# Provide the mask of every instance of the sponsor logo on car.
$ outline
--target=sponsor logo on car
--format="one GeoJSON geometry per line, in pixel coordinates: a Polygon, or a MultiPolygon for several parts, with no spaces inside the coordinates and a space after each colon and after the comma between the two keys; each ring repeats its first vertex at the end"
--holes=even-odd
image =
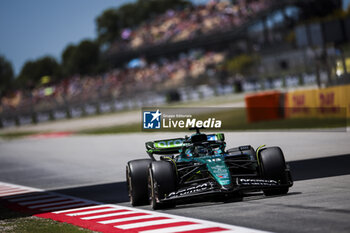
{"type": "Polygon", "coordinates": [[[183,145],[184,140],[182,139],[176,139],[174,140],[167,140],[155,142],[154,146],[157,148],[166,148],[179,147],[183,146],[183,145]]]}
{"type": "Polygon", "coordinates": [[[278,185],[277,181],[273,180],[257,179],[246,179],[242,178],[237,180],[237,183],[241,185],[245,185],[262,186],[271,186],[278,185]]]}
{"type": "Polygon", "coordinates": [[[167,197],[167,198],[183,196],[184,195],[201,192],[206,191],[213,189],[214,184],[210,182],[206,183],[205,183],[190,187],[189,188],[181,189],[175,192],[170,193],[167,197]]]}

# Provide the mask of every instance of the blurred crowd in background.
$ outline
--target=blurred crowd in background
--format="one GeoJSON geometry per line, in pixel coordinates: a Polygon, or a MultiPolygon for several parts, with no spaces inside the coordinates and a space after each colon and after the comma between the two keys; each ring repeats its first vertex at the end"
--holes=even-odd
{"type": "MultiPolygon", "coordinates": [[[[292,85],[313,83],[320,78],[331,57],[323,47],[298,48],[296,44],[297,34],[293,31],[297,24],[304,23],[305,19],[313,19],[317,22],[342,18],[350,14],[350,7],[345,15],[339,8],[339,0],[295,1],[303,11],[292,11],[282,7],[278,14],[272,9],[280,2],[276,0],[209,0],[206,4],[198,5],[190,4],[180,7],[167,8],[163,13],[154,14],[132,27],[123,26],[110,33],[113,42],[108,42],[109,48],[105,48],[97,41],[83,41],[78,45],[68,45],[62,54],[62,64],[45,58],[36,62],[46,61],[51,67],[61,67],[59,78],[39,75],[33,82],[23,82],[23,88],[7,92],[0,90],[1,96],[0,113],[14,113],[22,111],[39,111],[100,101],[122,101],[126,99],[141,98],[144,93],[156,92],[164,96],[183,87],[195,88],[203,84],[222,84],[239,91],[258,90],[261,81],[265,81],[263,86],[271,88],[292,85]],[[141,51],[148,46],[153,49],[161,44],[169,44],[187,40],[189,45],[192,39],[198,37],[206,39],[218,32],[227,32],[224,36],[242,25],[252,37],[242,39],[241,44],[231,40],[220,49],[216,46],[182,50],[152,58],[141,55],[132,55],[131,61],[125,59],[124,64],[114,64],[98,72],[101,51],[111,54],[131,54],[135,51],[141,51]],[[274,52],[269,51],[261,56],[260,43],[256,44],[255,40],[264,42],[267,48],[275,46],[274,52]],[[272,39],[277,36],[285,47],[277,47],[272,39]],[[85,68],[83,72],[78,69],[71,69],[69,75],[64,73],[66,68],[85,68]],[[261,12],[259,22],[252,19],[261,12]],[[83,64],[88,58],[93,58],[92,63],[83,64]],[[295,55],[291,61],[287,60],[294,51],[295,55]],[[249,26],[244,25],[249,21],[256,23],[249,26]],[[272,16],[263,15],[271,10],[272,16]],[[274,19],[277,23],[273,24],[274,19]]],[[[115,27],[115,18],[121,17],[122,8],[105,10],[97,21],[98,33],[107,31],[110,21],[115,27]]],[[[338,63],[347,64],[341,49],[332,48],[336,57],[343,57],[343,61],[334,59],[338,63]]],[[[32,71],[34,62],[28,61],[22,70],[32,71]]],[[[137,4],[151,3],[138,0],[134,5],[129,4],[134,10],[140,9],[137,4]]],[[[27,81],[28,77],[21,72],[17,79],[27,81]]],[[[337,69],[329,68],[326,72],[329,76],[337,69]]],[[[164,4],[163,0],[158,0],[157,4],[164,4]]],[[[173,0],[174,3],[182,0],[173,0]]],[[[173,48],[178,48],[173,44],[173,48]]]]}
{"type": "MultiPolygon", "coordinates": [[[[180,54],[177,59],[162,58],[155,62],[149,62],[142,58],[135,59],[123,68],[114,69],[100,75],[75,75],[57,83],[53,83],[48,80],[32,90],[17,90],[8,95],[2,97],[0,111],[3,112],[26,108],[38,110],[73,103],[79,103],[107,98],[123,98],[149,90],[159,90],[179,87],[186,78],[196,78],[205,72],[208,66],[214,66],[224,61],[225,53],[215,52],[193,51],[186,54],[180,54]]],[[[121,39],[112,44],[110,51],[136,47],[187,40],[204,34],[231,29],[240,25],[251,16],[269,7],[271,0],[238,0],[233,3],[229,1],[216,1],[212,0],[203,5],[193,5],[184,9],[172,9],[145,22],[133,29],[126,28],[121,33],[121,39]]]]}
{"type": "Polygon", "coordinates": [[[268,8],[272,2],[271,0],[238,0],[233,3],[230,1],[210,1],[205,5],[192,6],[181,10],[169,10],[164,14],[157,16],[156,18],[144,23],[135,29],[124,29],[121,34],[121,37],[125,42],[118,41],[114,43],[113,48],[116,49],[124,49],[129,47],[136,48],[144,46],[152,45],[170,42],[174,42],[192,39],[201,35],[231,29],[236,26],[239,26],[252,16],[256,15],[259,12],[268,8]]]}
{"type": "Polygon", "coordinates": [[[7,96],[2,98],[2,111],[10,111],[19,108],[33,108],[35,104],[35,110],[43,110],[55,106],[61,106],[69,103],[73,104],[106,99],[117,98],[124,99],[128,97],[134,97],[143,92],[158,89],[158,91],[180,86],[184,81],[184,79],[194,79],[198,77],[206,71],[206,67],[218,64],[224,60],[225,54],[217,52],[204,52],[199,50],[195,50],[187,54],[181,54],[179,58],[172,61],[164,58],[157,62],[148,62],[144,59],[135,59],[130,62],[126,68],[118,68],[97,76],[86,76],[76,75],[58,83],[54,84],[49,82],[31,90],[19,90],[13,93],[12,96],[7,96]]]}

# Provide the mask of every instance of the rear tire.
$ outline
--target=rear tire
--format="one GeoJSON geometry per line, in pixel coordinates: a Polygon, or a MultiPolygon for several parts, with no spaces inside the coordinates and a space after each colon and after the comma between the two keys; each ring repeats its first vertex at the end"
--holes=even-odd
{"type": "Polygon", "coordinates": [[[159,209],[170,208],[175,207],[175,202],[170,202],[162,203],[162,199],[172,192],[176,191],[177,178],[175,168],[171,162],[163,161],[153,161],[149,168],[148,180],[149,192],[149,198],[151,206],[154,210],[159,209]]]}
{"type": "Polygon", "coordinates": [[[134,206],[144,205],[148,204],[149,199],[148,194],[148,170],[149,166],[152,161],[151,159],[141,159],[137,160],[129,161],[126,167],[126,177],[128,189],[128,192],[130,200],[131,205],[134,206]]]}
{"type": "MultiPolygon", "coordinates": [[[[282,150],[278,147],[271,147],[260,150],[259,155],[260,165],[262,177],[264,179],[269,179],[278,181],[281,184],[288,184],[288,175],[286,171],[286,167],[285,160],[282,150]]],[[[263,191],[266,196],[276,195],[280,195],[288,193],[289,189],[288,187],[284,188],[281,188],[266,190],[263,191]]]]}

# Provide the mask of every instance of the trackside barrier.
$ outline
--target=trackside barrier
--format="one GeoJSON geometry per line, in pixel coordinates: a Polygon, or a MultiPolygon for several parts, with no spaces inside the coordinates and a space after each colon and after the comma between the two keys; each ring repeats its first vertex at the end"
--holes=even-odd
{"type": "Polygon", "coordinates": [[[332,118],[337,117],[339,118],[350,117],[350,85],[345,85],[343,86],[338,86],[326,88],[305,90],[291,91],[285,94],[285,116],[288,118],[312,117],[323,118],[332,118]]]}
{"type": "Polygon", "coordinates": [[[316,111],[317,105],[317,96],[318,90],[314,89],[311,89],[307,90],[297,90],[285,93],[285,101],[284,105],[285,109],[285,117],[288,118],[304,118],[305,116],[312,117],[316,117],[317,113],[316,111]]]}
{"type": "Polygon", "coordinates": [[[350,118],[350,85],[346,85],[345,87],[344,85],[345,97],[345,103],[344,103],[346,107],[346,114],[347,118],[350,118]]]}
{"type": "Polygon", "coordinates": [[[118,101],[120,100],[111,100],[99,102],[95,102],[83,103],[61,106],[59,107],[41,111],[21,112],[19,111],[10,113],[0,114],[0,128],[19,126],[23,125],[36,124],[49,121],[62,120],[60,119],[78,118],[86,116],[95,115],[104,113],[115,112],[130,109],[134,109],[142,107],[144,105],[160,105],[166,103],[165,97],[161,96],[152,96],[153,98],[144,99],[141,101],[140,99],[126,100],[118,101]]]}
{"type": "Polygon", "coordinates": [[[344,85],[340,86],[337,86],[319,89],[296,90],[283,93],[276,91],[265,92],[248,95],[245,98],[247,117],[247,122],[253,122],[278,119],[287,118],[350,118],[350,85],[344,85]]]}
{"type": "Polygon", "coordinates": [[[281,106],[283,95],[280,91],[269,91],[267,92],[258,93],[245,96],[245,101],[247,113],[247,118],[248,122],[254,122],[267,120],[271,120],[282,119],[284,116],[281,106]]]}
{"type": "MultiPolygon", "coordinates": [[[[11,127],[32,124],[37,124],[43,122],[59,120],[63,119],[76,118],[104,113],[115,112],[140,108],[144,106],[157,106],[167,104],[166,94],[157,93],[146,94],[132,99],[128,99],[126,98],[122,100],[116,99],[112,99],[101,101],[87,102],[72,104],[61,106],[54,106],[42,111],[37,111],[25,112],[18,110],[11,112],[0,113],[0,128],[11,127]]],[[[220,85],[213,87],[206,85],[202,85],[195,88],[187,88],[179,89],[178,92],[182,101],[192,101],[209,98],[215,95],[225,95],[233,92],[233,89],[231,85],[220,86],[220,85]]]]}

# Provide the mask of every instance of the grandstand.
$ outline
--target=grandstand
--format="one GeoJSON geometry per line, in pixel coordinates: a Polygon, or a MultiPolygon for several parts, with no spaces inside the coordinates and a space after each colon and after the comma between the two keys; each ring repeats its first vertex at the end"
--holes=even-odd
{"type": "MultiPolygon", "coordinates": [[[[120,40],[115,41],[104,55],[105,62],[109,64],[109,71],[96,75],[75,75],[57,83],[48,83],[32,90],[17,91],[11,96],[3,97],[1,104],[1,125],[6,126],[45,121],[69,117],[74,117],[162,103],[170,100],[189,99],[186,88],[200,92],[204,87],[211,90],[211,94],[223,94],[233,91],[252,91],[267,88],[279,88],[304,84],[315,84],[323,80],[326,82],[329,75],[327,70],[318,70],[316,75],[308,67],[313,67],[318,61],[314,58],[307,63],[299,57],[309,56],[304,48],[298,45],[295,31],[300,21],[300,1],[256,0],[238,0],[232,1],[210,1],[205,5],[199,5],[179,10],[170,10],[147,21],[135,28],[123,30],[120,40]],[[252,72],[244,77],[240,74],[229,74],[225,68],[225,62],[241,54],[254,54],[263,55],[259,65],[255,65],[252,72]],[[277,70],[279,75],[289,69],[297,71],[286,75],[284,79],[278,78],[272,71],[277,70]],[[260,81],[259,76],[268,78],[260,81]]],[[[343,21],[345,31],[349,26],[349,19],[343,21]]],[[[344,35],[342,42],[350,39],[344,35]]],[[[206,96],[201,93],[197,96],[206,96]]]]}
{"type": "MultiPolygon", "coordinates": [[[[113,63],[120,63],[126,59],[130,59],[141,56],[152,58],[162,56],[167,56],[190,50],[194,48],[213,49],[211,50],[226,49],[237,42],[240,39],[246,39],[249,31],[257,24],[263,24],[263,41],[268,41],[268,30],[266,24],[269,16],[273,15],[277,10],[282,12],[283,16],[293,20],[294,15],[289,15],[286,9],[296,7],[298,2],[297,0],[284,1],[266,0],[243,1],[236,1],[236,4],[230,4],[224,0],[225,4],[216,6],[211,10],[215,12],[207,16],[207,21],[202,18],[196,18],[194,26],[186,21],[192,22],[193,19],[192,14],[198,15],[204,9],[211,8],[213,3],[209,2],[206,6],[198,6],[194,10],[184,9],[185,14],[184,21],[186,26],[180,30],[175,30],[184,24],[178,23],[169,24],[177,14],[171,13],[172,17],[168,18],[169,12],[156,18],[155,20],[145,24],[136,29],[134,33],[130,31],[130,36],[126,39],[122,41],[116,41],[111,47],[106,55],[108,60],[113,63]],[[163,23],[158,26],[167,28],[173,26],[172,37],[166,33],[162,34],[157,29],[155,34],[152,34],[153,25],[157,25],[158,21],[163,23]],[[181,32],[179,36],[176,32],[181,32]],[[139,38],[143,36],[145,40],[139,38]],[[159,37],[157,33],[161,34],[159,37]],[[149,33],[144,32],[149,31],[149,33]]],[[[292,12],[292,14],[297,14],[297,12],[292,12]]]]}

